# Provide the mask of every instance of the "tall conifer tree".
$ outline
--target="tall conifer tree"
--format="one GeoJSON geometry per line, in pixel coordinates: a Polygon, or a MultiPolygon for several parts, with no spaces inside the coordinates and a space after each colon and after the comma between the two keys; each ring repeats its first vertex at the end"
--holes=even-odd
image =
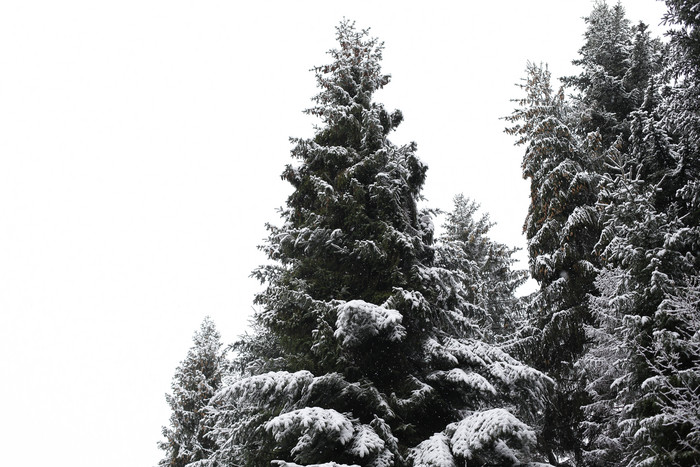
{"type": "MultiPolygon", "coordinates": [[[[697,14],[697,3],[686,0],[667,0],[668,12],[664,20],[673,27],[668,34],[671,39],[671,62],[668,69],[675,80],[675,85],[669,89],[667,97],[662,104],[665,129],[676,144],[675,148],[678,158],[678,165],[672,176],[679,213],[685,223],[689,228],[686,232],[688,251],[697,251],[700,240],[697,226],[700,225],[700,19],[697,14]]],[[[695,267],[700,270],[700,255],[696,255],[695,267]]]]}
{"type": "Polygon", "coordinates": [[[469,299],[469,286],[460,272],[446,266],[455,262],[434,244],[431,214],[417,208],[427,167],[417,158],[415,143],[397,147],[387,137],[403,118],[399,111],[390,112],[373,100],[373,95],[390,81],[381,71],[382,44],[346,20],[337,29],[338,48],[331,50],[332,64],[314,68],[320,92],[315,98],[316,106],[306,112],[322,120],[312,139],[295,139],[292,155],[299,163],[287,167],[282,177],[295,187],[282,214],[285,223],[280,227],[269,226],[270,235],[264,249],[273,263],[255,271],[267,288],[256,299],[261,308],[255,317],[264,335],[278,343],[281,349],[272,356],[264,346],[247,345],[249,354],[259,347],[274,360],[274,365],[255,364],[261,370],[224,387],[213,399],[215,435],[220,448],[211,463],[254,466],[333,463],[360,466],[451,465],[462,461],[474,465],[515,465],[535,457],[537,415],[540,401],[549,384],[545,376],[481,339],[481,314],[469,299]]]}
{"type": "Polygon", "coordinates": [[[665,465],[694,466],[700,462],[698,444],[698,411],[695,406],[700,360],[690,337],[697,334],[697,322],[690,318],[698,309],[689,299],[696,291],[698,268],[698,198],[697,107],[698,60],[693,64],[697,43],[695,2],[669,1],[668,20],[680,26],[672,31],[670,72],[676,81],[659,93],[660,74],[649,80],[643,105],[630,116],[631,135],[627,145],[619,144],[608,152],[608,172],[601,187],[601,205],[605,227],[598,247],[606,267],[598,281],[601,297],[592,301],[598,324],[590,330],[594,345],[592,356],[603,355],[611,342],[616,342],[617,365],[601,364],[602,358],[590,358],[584,363],[595,384],[591,386],[594,401],[588,408],[587,436],[591,443],[587,458],[595,465],[665,465]]]}
{"type": "Polygon", "coordinates": [[[554,91],[548,69],[529,63],[523,89],[526,96],[516,101],[518,108],[506,119],[514,124],[507,132],[518,137],[517,144],[527,146],[522,164],[524,178],[530,179],[531,201],[524,227],[528,243],[530,273],[541,285],[535,295],[530,312],[535,333],[527,346],[530,362],[556,380],[557,390],[547,406],[543,447],[549,454],[550,462],[555,463],[561,458],[574,457],[580,462],[581,452],[580,423],[582,419],[581,405],[585,403],[584,379],[576,364],[586,348],[584,325],[590,321],[590,313],[586,305],[587,295],[594,290],[593,282],[597,273],[597,261],[592,252],[599,233],[598,216],[595,207],[598,176],[594,170],[592,157],[600,143],[597,133],[582,141],[571,128],[571,113],[562,90],[554,91]]]}
{"type": "MultiPolygon", "coordinates": [[[[594,464],[631,466],[657,458],[651,465],[668,465],[653,453],[655,444],[669,443],[665,436],[654,428],[657,411],[656,396],[649,391],[646,382],[652,375],[651,369],[654,359],[652,347],[655,332],[665,327],[657,318],[657,312],[666,294],[676,287],[678,279],[688,272],[688,263],[668,241],[680,226],[673,212],[661,211],[656,208],[657,199],[662,193],[657,183],[648,182],[641,177],[643,161],[648,160],[644,147],[638,148],[639,142],[632,140],[632,156],[613,149],[608,156],[610,170],[601,185],[601,199],[605,226],[597,249],[606,266],[596,282],[602,296],[591,299],[597,326],[591,332],[593,347],[592,354],[582,362],[591,378],[593,402],[587,409],[589,415],[586,433],[589,443],[587,458],[594,464]],[[607,352],[620,357],[613,365],[607,366],[602,359],[607,352]],[[611,167],[619,167],[615,174],[611,167]]],[[[635,123],[644,119],[640,116],[635,116],[635,123]]]]}
{"type": "Polygon", "coordinates": [[[620,136],[625,147],[629,137],[630,115],[642,104],[649,79],[662,69],[662,58],[665,48],[659,40],[652,38],[645,23],[632,26],[621,3],[610,6],[604,1],[597,1],[591,13],[585,19],[587,26],[584,36],[584,45],[579,51],[579,57],[572,62],[583,70],[577,75],[563,78],[564,85],[577,92],[574,96],[578,121],[575,129],[582,135],[598,131],[605,147],[610,147],[620,136]]]}
{"type": "Polygon", "coordinates": [[[694,256],[685,251],[684,239],[688,228],[684,226],[672,196],[662,187],[675,171],[677,160],[673,146],[658,122],[645,110],[634,112],[629,153],[623,153],[614,148],[608,153],[608,165],[611,169],[601,185],[601,205],[605,226],[597,249],[606,266],[597,282],[602,297],[591,300],[597,324],[591,331],[594,346],[590,356],[582,363],[591,375],[593,402],[588,408],[587,437],[590,441],[588,459],[595,464],[632,466],[641,465],[696,465],[697,457],[677,443],[688,435],[690,427],[678,419],[668,419],[663,409],[669,402],[669,390],[678,375],[700,364],[694,354],[670,360],[667,356],[675,349],[680,352],[680,335],[688,335],[683,321],[671,316],[664,303],[687,283],[687,277],[697,274],[693,266],[694,256]],[[613,342],[618,360],[614,365],[605,365],[602,358],[613,342]]]}
{"type": "Polygon", "coordinates": [[[590,436],[583,434],[591,428],[581,408],[598,395],[590,386],[586,391],[586,375],[578,361],[588,352],[586,329],[592,322],[588,296],[594,298],[599,293],[594,284],[601,264],[600,251],[594,250],[602,231],[603,221],[599,207],[609,201],[600,199],[599,182],[611,169],[604,155],[644,146],[665,144],[661,133],[656,140],[640,133],[653,127],[653,119],[640,120],[644,116],[637,112],[655,75],[661,71],[664,46],[656,39],[652,39],[645,25],[631,26],[620,3],[612,7],[600,0],[586,19],[587,27],[579,57],[573,63],[581,67],[581,74],[562,79],[575,93],[572,107],[565,99],[562,91],[554,94],[545,72],[531,67],[526,88],[527,98],[520,101],[520,108],[509,119],[520,124],[509,130],[521,137],[520,144],[528,144],[523,165],[524,175],[532,180],[532,203],[526,223],[532,274],[542,286],[535,296],[533,309],[538,317],[535,328],[541,330],[539,344],[546,349],[542,355],[534,357],[538,368],[543,369],[559,383],[557,395],[548,414],[552,431],[548,433],[553,452],[571,456],[580,465],[590,436]]]}

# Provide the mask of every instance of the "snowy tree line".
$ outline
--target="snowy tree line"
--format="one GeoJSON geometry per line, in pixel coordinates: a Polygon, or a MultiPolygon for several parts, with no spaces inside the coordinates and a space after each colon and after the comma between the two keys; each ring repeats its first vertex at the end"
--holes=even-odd
{"type": "Polygon", "coordinates": [[[477,214],[478,204],[458,195],[440,236],[434,234],[435,211],[419,207],[427,169],[417,156],[415,143],[397,146],[388,138],[404,117],[373,100],[374,93],[390,83],[381,69],[382,43],[347,20],[337,26],[337,47],[329,52],[332,63],[314,68],[319,91],[307,113],[320,119],[312,139],[294,139],[293,162],[282,173],[294,189],[282,213],[282,226],[269,225],[263,250],[271,261],[253,273],[266,287],[255,299],[258,306],[250,332],[225,349],[211,320],[205,320],[173,381],[171,426],[164,429],[162,466],[502,466],[700,466],[700,48],[700,9],[695,1],[667,0],[668,42],[652,37],[645,23],[631,24],[620,4],[595,3],[577,60],[580,74],[562,79],[563,87],[555,90],[547,66],[529,64],[506,129],[523,149],[522,170],[532,189],[524,230],[528,241],[529,273],[540,285],[528,298],[514,295],[528,274],[514,269],[513,249],[489,239],[490,219],[477,214]]]}

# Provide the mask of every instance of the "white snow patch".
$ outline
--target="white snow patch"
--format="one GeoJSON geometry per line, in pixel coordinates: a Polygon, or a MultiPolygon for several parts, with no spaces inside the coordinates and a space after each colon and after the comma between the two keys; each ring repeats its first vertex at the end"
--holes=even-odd
{"type": "Polygon", "coordinates": [[[429,375],[429,379],[433,380],[449,382],[455,384],[460,384],[477,390],[486,393],[490,393],[496,396],[496,390],[491,383],[482,376],[473,372],[468,373],[459,368],[454,368],[448,371],[435,371],[429,375]]]}
{"type": "Polygon", "coordinates": [[[350,465],[346,464],[340,464],[333,462],[326,463],[320,464],[311,464],[304,466],[295,463],[278,460],[271,461],[272,465],[279,467],[361,467],[355,464],[350,465]]]}
{"type": "Polygon", "coordinates": [[[442,433],[436,433],[428,439],[422,442],[411,451],[411,455],[414,467],[456,467],[456,465],[449,446],[449,440],[447,436],[442,433]]]}
{"type": "Polygon", "coordinates": [[[321,435],[344,445],[353,438],[354,430],[352,424],[346,416],[332,409],[325,409],[317,407],[307,407],[290,412],[284,413],[270,420],[265,426],[266,430],[271,431],[276,440],[280,441],[288,436],[302,434],[297,445],[291,452],[297,451],[301,443],[306,443],[310,438],[321,435]]]}
{"type": "Polygon", "coordinates": [[[356,456],[363,458],[375,453],[383,449],[385,445],[384,441],[380,438],[371,426],[367,425],[361,425],[355,429],[355,433],[349,448],[349,453],[356,456]]]}
{"type": "Polygon", "coordinates": [[[514,438],[524,445],[535,445],[536,439],[534,431],[505,409],[498,408],[475,413],[467,417],[457,424],[451,440],[453,452],[471,460],[478,451],[492,448],[500,453],[509,452],[515,456],[513,452],[505,443],[505,438],[514,438]]]}
{"type": "Polygon", "coordinates": [[[286,398],[293,398],[311,383],[314,377],[310,372],[303,370],[302,371],[291,373],[285,371],[275,372],[271,372],[242,379],[229,386],[224,387],[218,391],[211,402],[217,402],[225,400],[263,400],[267,403],[271,403],[286,398]]]}
{"type": "Polygon", "coordinates": [[[386,333],[388,339],[393,341],[400,340],[405,336],[407,330],[401,325],[402,315],[398,311],[369,303],[362,300],[352,300],[337,307],[338,317],[336,323],[337,329],[334,334],[336,338],[340,339],[343,346],[356,346],[381,333],[386,333]]]}

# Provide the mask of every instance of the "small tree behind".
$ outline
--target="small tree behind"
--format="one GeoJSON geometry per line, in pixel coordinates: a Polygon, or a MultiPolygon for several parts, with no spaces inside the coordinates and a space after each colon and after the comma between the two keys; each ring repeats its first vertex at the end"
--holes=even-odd
{"type": "Polygon", "coordinates": [[[492,240],[489,236],[490,229],[495,225],[486,213],[477,218],[476,214],[480,207],[476,202],[461,194],[454,197],[454,209],[447,214],[443,234],[440,238],[440,246],[437,250],[439,263],[449,269],[458,271],[465,286],[467,300],[475,308],[474,315],[483,317],[481,327],[482,338],[496,342],[513,337],[515,323],[523,316],[520,300],[515,296],[516,289],[526,281],[528,276],[526,271],[513,269],[515,261],[513,254],[518,250],[492,240]]]}
{"type": "Polygon", "coordinates": [[[166,399],[172,410],[169,427],[163,427],[163,434],[167,441],[160,441],[158,446],[166,452],[165,457],[159,462],[159,466],[167,466],[182,467],[193,462],[207,458],[215,449],[215,443],[207,437],[208,429],[205,423],[205,409],[211,398],[219,387],[225,371],[225,358],[221,348],[220,335],[211,319],[206,317],[192,339],[195,343],[177,369],[172,384],[172,395],[166,395],[166,399]]]}

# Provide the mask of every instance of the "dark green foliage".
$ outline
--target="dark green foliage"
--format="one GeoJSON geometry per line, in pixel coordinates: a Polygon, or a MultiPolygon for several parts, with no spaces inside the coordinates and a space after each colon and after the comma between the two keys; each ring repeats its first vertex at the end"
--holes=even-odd
{"type": "Polygon", "coordinates": [[[521,86],[527,96],[517,101],[518,107],[507,120],[515,124],[506,131],[520,138],[517,144],[526,146],[522,167],[524,177],[530,179],[531,201],[524,228],[528,243],[530,274],[541,284],[529,310],[534,331],[525,348],[531,363],[557,381],[557,391],[547,405],[542,443],[552,462],[559,456],[581,456],[579,425],[582,415],[579,407],[585,402],[584,381],[575,364],[584,351],[585,339],[584,325],[591,320],[585,297],[594,290],[593,284],[597,271],[597,261],[592,251],[599,234],[599,221],[595,206],[598,175],[591,170],[599,142],[596,135],[583,142],[570,128],[571,114],[562,91],[553,92],[549,71],[529,63],[525,83],[521,86]]]}
{"type": "Polygon", "coordinates": [[[531,274],[540,289],[522,301],[513,295],[525,274],[512,270],[512,249],[489,239],[489,217],[474,218],[478,205],[459,195],[438,240],[433,239],[432,212],[418,207],[427,170],[416,155],[416,144],[397,146],[387,139],[403,118],[372,100],[390,80],[381,70],[382,44],[345,20],[337,29],[338,48],[331,51],[332,63],[314,69],[320,91],[308,113],[321,121],[312,139],[293,139],[295,163],[286,167],[282,177],[295,188],[282,213],[282,226],[268,226],[269,236],[263,248],[271,262],[253,273],[267,287],[258,297],[253,332],[236,344],[235,374],[209,399],[208,418],[197,421],[206,433],[194,459],[197,465],[293,466],[326,463],[367,466],[516,465],[542,457],[559,466],[700,466],[698,271],[700,264],[700,44],[697,1],[668,0],[667,22],[675,26],[668,47],[650,35],[646,25],[629,23],[621,5],[594,4],[577,64],[582,73],[562,80],[574,94],[568,100],[563,89],[555,92],[548,69],[530,64],[508,130],[524,148],[522,175],[530,181],[530,204],[524,226],[531,274]],[[512,357],[507,348],[526,360],[535,370],[512,357]]]}
{"type": "MultiPolygon", "coordinates": [[[[674,86],[667,90],[667,97],[661,104],[666,130],[673,141],[678,160],[678,164],[671,175],[679,213],[686,225],[694,227],[700,225],[700,21],[696,15],[697,7],[696,2],[684,0],[667,0],[668,10],[665,20],[673,26],[668,33],[671,39],[671,55],[673,59],[669,66],[672,76],[677,80],[674,86]]],[[[694,235],[686,239],[688,252],[699,251],[700,245],[698,237],[694,235]]],[[[700,262],[696,262],[696,268],[700,267],[700,262]]]]}
{"type": "Polygon", "coordinates": [[[166,456],[159,462],[159,466],[170,466],[183,467],[192,463],[206,459],[216,450],[216,444],[208,436],[210,429],[206,422],[206,409],[213,395],[219,388],[226,371],[226,361],[221,349],[220,336],[213,322],[207,317],[202,323],[199,331],[194,334],[194,345],[178,367],[172,383],[172,395],[166,395],[166,399],[172,411],[169,428],[163,428],[163,435],[167,440],[159,443],[159,447],[166,452],[166,456]]]}
{"type": "Polygon", "coordinates": [[[254,272],[267,288],[255,299],[260,308],[255,317],[257,330],[238,344],[241,378],[223,387],[212,400],[212,434],[220,447],[211,459],[212,464],[266,466],[273,460],[309,464],[331,462],[368,466],[405,466],[431,455],[431,436],[443,435],[446,460],[480,464],[484,458],[509,466],[533,457],[534,423],[549,380],[493,345],[492,331],[505,329],[516,304],[512,293],[523,277],[510,271],[511,250],[484,237],[490,225],[487,219],[471,221],[472,208],[463,201],[448,221],[448,233],[439,244],[434,244],[431,212],[417,208],[427,168],[417,159],[415,143],[396,147],[387,136],[402,120],[400,111],[388,112],[372,95],[390,81],[380,68],[382,44],[346,20],[337,28],[339,48],[331,51],[332,64],[314,68],[320,92],[314,99],[316,106],[306,112],[322,121],[312,139],[293,139],[296,164],[287,166],[282,177],[295,187],[282,214],[283,226],[269,226],[269,237],[263,248],[272,262],[254,272]],[[495,281],[497,289],[489,290],[488,281],[495,281]]]}
{"type": "Polygon", "coordinates": [[[271,234],[265,250],[271,259],[280,262],[279,266],[261,268],[255,274],[271,286],[256,299],[270,311],[260,314],[261,322],[274,333],[291,360],[301,359],[289,369],[305,368],[324,372],[341,370],[347,364],[331,354],[338,351],[323,345],[330,337],[317,327],[332,328],[336,318],[318,302],[358,299],[373,303],[382,303],[391,297],[396,288],[408,287],[416,281],[413,264],[430,260],[433,251],[422,242],[433,235],[421,223],[416,205],[418,193],[424,181],[426,169],[415,156],[415,144],[395,148],[385,137],[402,121],[400,112],[388,113],[381,105],[371,101],[372,94],[389,82],[389,77],[380,71],[381,45],[374,39],[365,39],[365,34],[346,26],[339,37],[341,49],[331,51],[335,64],[315,68],[321,93],[314,98],[318,105],[306,112],[321,118],[324,125],[312,140],[296,140],[292,155],[300,161],[299,167],[288,166],[283,175],[295,188],[283,213],[286,223],[282,228],[270,227],[271,234]],[[312,346],[322,346],[324,358],[313,357],[312,346]]]}
{"type": "Polygon", "coordinates": [[[605,146],[610,146],[620,135],[625,145],[629,134],[629,115],[641,105],[650,79],[662,69],[662,58],[666,47],[657,39],[652,39],[648,31],[648,26],[643,23],[633,26],[626,17],[624,7],[619,3],[611,7],[604,1],[597,1],[590,15],[585,20],[588,26],[584,35],[585,43],[579,51],[579,58],[572,62],[583,69],[579,75],[564,78],[563,83],[580,93],[575,96],[580,120],[576,125],[576,130],[582,135],[598,131],[605,146]]]}
{"type": "Polygon", "coordinates": [[[593,11],[585,20],[588,26],[584,35],[585,43],[579,51],[580,57],[572,62],[576,65],[581,66],[583,70],[578,76],[569,77],[564,79],[565,84],[581,91],[581,125],[584,133],[599,130],[605,143],[610,144],[623,130],[623,122],[625,118],[634,107],[634,102],[625,85],[625,78],[628,73],[628,62],[632,49],[632,29],[621,4],[610,7],[604,1],[595,3],[593,11]]]}
{"type": "Polygon", "coordinates": [[[641,396],[641,401],[632,412],[643,419],[653,413],[654,402],[646,403],[640,387],[649,375],[645,371],[648,352],[639,350],[650,345],[653,326],[638,317],[652,317],[671,281],[662,287],[667,267],[687,271],[674,258],[668,238],[675,238],[674,248],[678,248],[680,224],[675,220],[680,175],[673,170],[679,157],[664,121],[660,83],[665,81],[664,59],[668,48],[650,35],[645,24],[631,25],[620,3],[612,7],[598,1],[588,17],[584,43],[574,63],[582,68],[580,74],[562,79],[575,92],[571,106],[561,92],[552,92],[547,71],[530,65],[525,90],[527,94],[509,120],[517,124],[507,131],[520,137],[518,144],[527,144],[522,174],[531,180],[531,205],[525,225],[532,276],[540,282],[540,289],[532,299],[531,361],[558,382],[557,391],[547,410],[543,447],[555,456],[571,457],[576,464],[611,465],[633,457],[620,446],[634,444],[628,434],[634,423],[622,423],[620,406],[641,396]],[[607,354],[616,361],[614,367],[601,363],[607,354]],[[651,260],[665,246],[668,256],[651,260]],[[611,350],[611,346],[622,343],[623,351],[611,350]],[[626,364],[634,368],[625,374],[626,364]],[[597,277],[604,266],[603,278],[597,277]]]}
{"type": "Polygon", "coordinates": [[[605,226],[597,248],[606,267],[597,284],[602,296],[591,301],[598,325],[591,332],[595,345],[590,358],[583,361],[592,379],[593,403],[586,409],[590,417],[587,427],[587,435],[590,440],[588,458],[620,465],[636,465],[644,459],[658,458],[653,445],[661,440],[649,423],[659,414],[655,396],[644,390],[645,383],[652,375],[650,365],[654,358],[651,350],[654,333],[662,327],[656,319],[656,313],[666,294],[678,285],[677,279],[690,268],[682,254],[674,250],[667,240],[681,227],[672,212],[660,212],[655,208],[657,195],[663,193],[639,177],[641,161],[647,159],[633,141],[633,154],[639,154],[639,160],[612,149],[608,156],[609,171],[601,186],[601,198],[606,200],[603,211],[605,226]],[[619,361],[609,367],[594,359],[605,354],[618,355],[619,361]],[[616,383],[607,388],[598,383],[607,379],[616,383]]]}
{"type": "Polygon", "coordinates": [[[463,276],[462,281],[466,289],[468,300],[474,307],[474,316],[484,316],[480,323],[482,337],[493,342],[512,339],[516,327],[523,318],[523,313],[520,301],[515,296],[516,289],[526,281],[527,275],[525,271],[513,271],[515,261],[512,256],[516,250],[494,241],[487,236],[494,224],[487,214],[475,218],[479,205],[462,195],[454,197],[454,209],[447,214],[443,234],[440,239],[442,247],[438,250],[441,261],[447,268],[459,271],[463,276]]]}
{"type": "Polygon", "coordinates": [[[673,27],[668,30],[668,35],[671,39],[673,59],[671,68],[676,77],[687,77],[689,81],[697,83],[700,78],[700,31],[697,26],[700,22],[697,13],[697,3],[693,0],[665,0],[668,10],[664,18],[665,22],[673,27]]]}
{"type": "MultiPolygon", "coordinates": [[[[592,465],[682,465],[697,465],[699,460],[695,437],[697,410],[692,409],[693,390],[686,390],[689,381],[695,381],[698,359],[687,340],[696,325],[687,317],[694,306],[685,304],[669,314],[667,310],[698,273],[698,219],[693,202],[697,185],[697,110],[698,94],[694,91],[698,76],[693,72],[692,51],[683,49],[692,43],[692,26],[671,32],[671,59],[666,73],[648,74],[644,100],[629,116],[629,138],[623,132],[606,154],[606,172],[602,180],[599,201],[604,228],[597,246],[604,268],[596,283],[601,297],[590,299],[597,324],[589,329],[593,345],[583,363],[591,379],[589,389],[593,401],[586,409],[587,462],[592,465]],[[666,84],[667,74],[675,76],[677,81],[666,84]]],[[[668,2],[670,9],[667,20],[682,24],[690,19],[688,2],[668,2]]]]}
{"type": "Polygon", "coordinates": [[[665,442],[667,456],[662,458],[663,462],[676,465],[698,465],[700,461],[700,338],[700,281],[696,276],[688,279],[685,286],[675,288],[665,296],[656,316],[660,324],[660,330],[653,335],[651,369],[652,376],[645,382],[645,389],[654,396],[656,406],[660,416],[655,420],[653,426],[660,434],[653,444],[659,447],[665,442]]]}

